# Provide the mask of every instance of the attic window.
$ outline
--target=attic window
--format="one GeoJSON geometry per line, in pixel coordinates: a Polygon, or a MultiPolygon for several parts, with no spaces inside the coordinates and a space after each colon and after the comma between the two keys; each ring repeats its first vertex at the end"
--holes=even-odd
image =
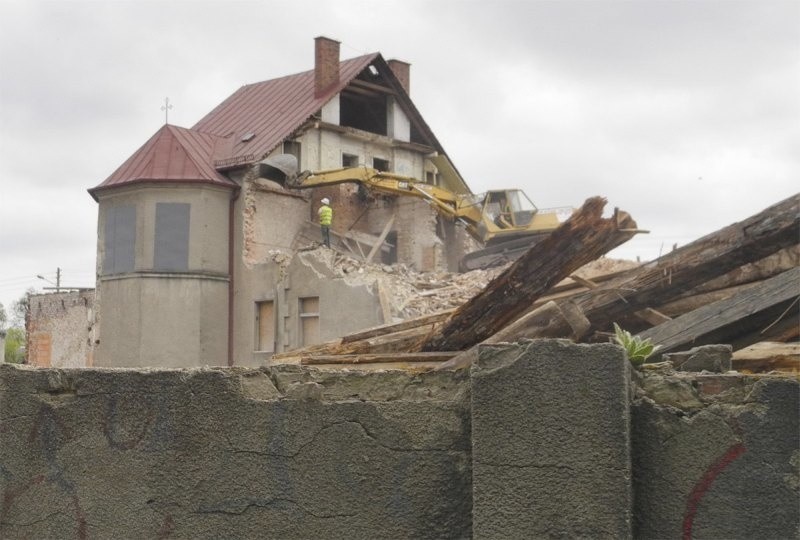
{"type": "Polygon", "coordinates": [[[241,142],[248,142],[254,138],[255,134],[252,132],[248,132],[241,138],[241,142]]]}
{"type": "Polygon", "coordinates": [[[368,68],[370,72],[373,76],[377,76],[379,73],[377,69],[374,65],[369,65],[368,68]]]}

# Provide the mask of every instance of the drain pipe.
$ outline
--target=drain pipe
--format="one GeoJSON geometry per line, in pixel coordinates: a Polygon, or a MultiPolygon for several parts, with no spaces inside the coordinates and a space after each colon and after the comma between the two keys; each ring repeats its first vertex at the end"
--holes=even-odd
{"type": "Polygon", "coordinates": [[[235,204],[241,192],[241,188],[237,186],[232,195],[230,201],[229,209],[228,266],[229,279],[228,296],[228,326],[227,359],[227,365],[231,368],[234,364],[234,359],[233,355],[234,347],[234,341],[233,337],[234,329],[234,244],[235,237],[234,232],[234,226],[235,204]]]}

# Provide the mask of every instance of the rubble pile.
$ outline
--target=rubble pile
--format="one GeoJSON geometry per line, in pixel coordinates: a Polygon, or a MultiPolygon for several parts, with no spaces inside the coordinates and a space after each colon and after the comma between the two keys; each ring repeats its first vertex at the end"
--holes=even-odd
{"type": "MultiPolygon", "coordinates": [[[[392,304],[392,312],[395,319],[404,320],[459,307],[485,288],[487,284],[507,269],[509,264],[488,269],[479,269],[464,273],[441,272],[419,272],[403,264],[392,265],[367,263],[321,246],[304,253],[313,253],[317,259],[329,265],[334,275],[354,284],[378,284],[387,292],[392,304]]],[[[612,259],[603,257],[588,264],[574,273],[581,278],[589,279],[638,267],[640,263],[628,260],[612,259]]],[[[278,252],[271,252],[273,261],[286,266],[291,259],[289,255],[278,252]]],[[[571,282],[568,278],[564,283],[571,282]]]]}

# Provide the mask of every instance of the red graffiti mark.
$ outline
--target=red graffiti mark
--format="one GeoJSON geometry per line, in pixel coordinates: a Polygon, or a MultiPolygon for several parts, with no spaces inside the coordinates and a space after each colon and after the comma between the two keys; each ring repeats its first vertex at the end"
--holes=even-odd
{"type": "Polygon", "coordinates": [[[696,484],[689,496],[687,503],[682,526],[683,534],[683,540],[691,540],[693,524],[697,511],[698,505],[710,488],[715,480],[724,469],[746,451],[745,446],[741,443],[737,443],[729,448],[725,454],[709,467],[701,478],[696,484]]]}
{"type": "Polygon", "coordinates": [[[78,526],[76,533],[77,533],[77,537],[81,540],[86,540],[87,536],[87,524],[85,515],[80,505],[80,502],[76,494],[72,496],[72,501],[78,526]]]}
{"type": "Polygon", "coordinates": [[[167,514],[161,527],[158,533],[158,539],[161,540],[168,538],[174,530],[174,522],[171,514],[167,514]]]}
{"type": "Polygon", "coordinates": [[[7,516],[11,508],[15,498],[19,496],[33,486],[38,484],[44,481],[45,477],[43,474],[31,478],[29,482],[15,489],[8,488],[3,494],[2,509],[0,512],[0,521],[4,520],[5,516],[7,516]]]}

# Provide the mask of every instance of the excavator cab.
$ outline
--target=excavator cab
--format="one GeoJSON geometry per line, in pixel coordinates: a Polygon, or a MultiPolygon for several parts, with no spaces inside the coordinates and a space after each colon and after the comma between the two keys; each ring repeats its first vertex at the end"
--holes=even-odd
{"type": "Polygon", "coordinates": [[[490,191],[485,194],[483,212],[485,217],[499,228],[503,230],[512,229],[526,229],[531,222],[537,209],[523,191],[516,189],[490,191]]]}

